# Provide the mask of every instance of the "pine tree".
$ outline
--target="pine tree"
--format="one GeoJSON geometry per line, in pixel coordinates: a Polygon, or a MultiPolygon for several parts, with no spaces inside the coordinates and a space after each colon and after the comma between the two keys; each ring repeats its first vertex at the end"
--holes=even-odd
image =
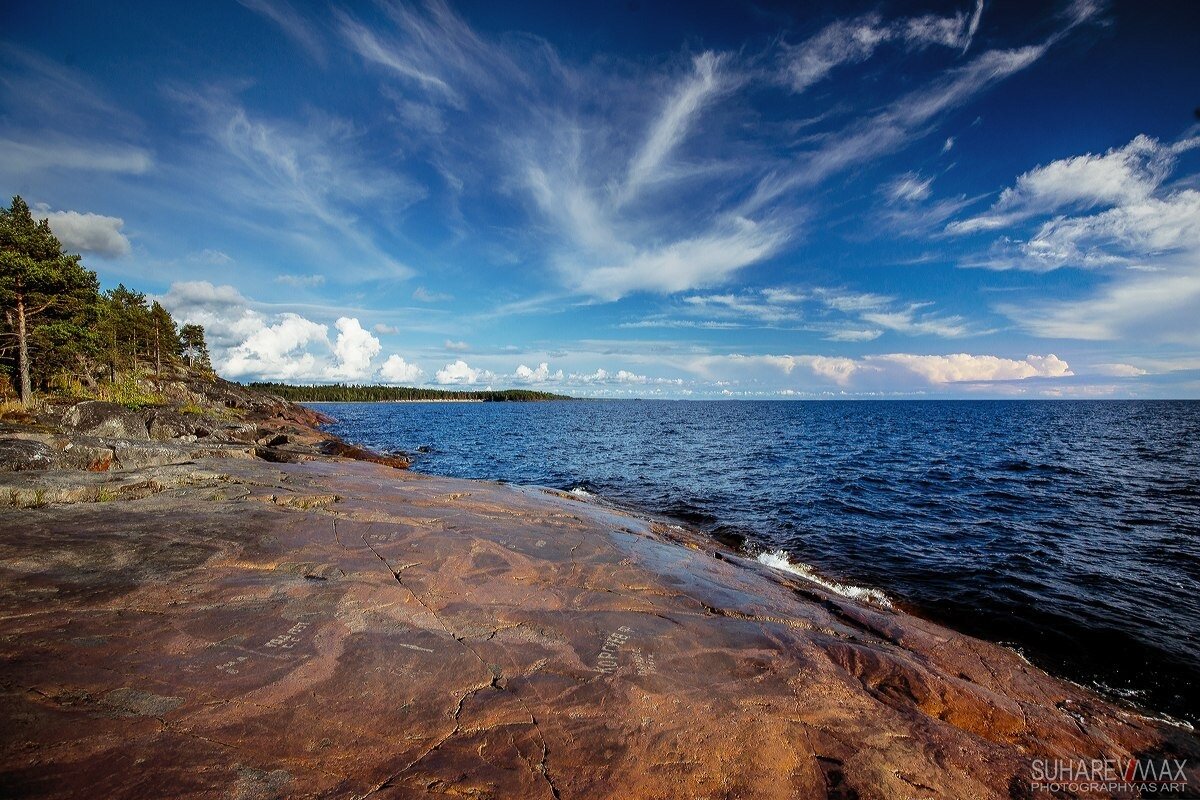
{"type": "Polygon", "coordinates": [[[20,399],[24,404],[32,400],[30,345],[34,325],[43,314],[51,321],[59,321],[96,300],[98,283],[95,274],[81,265],[79,255],[66,253],[45,219],[36,223],[25,200],[16,195],[9,209],[0,209],[0,306],[4,310],[9,336],[15,337],[16,363],[20,399]]]}
{"type": "Polygon", "coordinates": [[[153,348],[156,379],[161,379],[161,371],[164,360],[170,363],[175,361],[179,354],[180,346],[179,332],[173,319],[169,313],[159,302],[155,301],[150,308],[153,334],[153,348]]]}
{"type": "Polygon", "coordinates": [[[180,330],[179,338],[182,348],[183,357],[188,365],[210,372],[212,369],[203,326],[196,324],[184,324],[180,330]]]}

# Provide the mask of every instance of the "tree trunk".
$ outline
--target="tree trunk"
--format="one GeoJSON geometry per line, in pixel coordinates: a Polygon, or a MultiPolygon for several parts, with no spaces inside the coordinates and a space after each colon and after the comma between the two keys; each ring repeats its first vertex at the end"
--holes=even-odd
{"type": "Polygon", "coordinates": [[[156,381],[161,381],[161,362],[160,339],[160,329],[156,320],[155,331],[154,353],[155,355],[155,375],[156,381]]]}
{"type": "Polygon", "coordinates": [[[18,348],[18,356],[20,388],[20,399],[22,403],[28,405],[32,400],[32,388],[30,374],[26,324],[26,315],[23,295],[18,295],[16,312],[17,318],[18,348]]]}

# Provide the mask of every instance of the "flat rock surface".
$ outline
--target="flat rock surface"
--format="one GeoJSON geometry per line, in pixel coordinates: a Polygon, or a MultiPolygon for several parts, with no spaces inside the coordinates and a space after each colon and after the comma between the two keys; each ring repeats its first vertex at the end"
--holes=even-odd
{"type": "Polygon", "coordinates": [[[1162,756],[1199,757],[1193,734],[1122,709],[1030,666],[1014,653],[892,610],[861,604],[741,557],[688,532],[551,491],[421,476],[367,463],[280,464],[226,459],[155,468],[153,474],[73,473],[76,501],[0,510],[0,795],[56,797],[233,797],[758,798],[1013,798],[1045,796],[1030,789],[1031,760],[1162,756]]]}

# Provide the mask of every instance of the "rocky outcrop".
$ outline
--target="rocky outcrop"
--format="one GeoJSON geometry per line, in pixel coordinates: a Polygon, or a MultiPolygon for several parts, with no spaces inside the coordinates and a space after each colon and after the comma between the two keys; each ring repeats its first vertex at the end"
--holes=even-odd
{"type": "Polygon", "coordinates": [[[1200,744],[1191,733],[1106,702],[1085,689],[1054,679],[1009,651],[898,612],[843,598],[792,574],[777,572],[696,534],[556,492],[423,476],[371,464],[322,460],[299,465],[228,459],[118,473],[18,472],[0,476],[0,497],[43,489],[19,509],[0,510],[0,679],[0,784],[9,796],[226,797],[726,798],[1017,798],[1057,796],[1033,786],[1038,759],[1189,759],[1183,778],[1196,788],[1200,744]]]}
{"type": "Polygon", "coordinates": [[[409,462],[402,454],[381,454],[342,442],[319,428],[330,419],[310,409],[209,376],[180,372],[171,380],[155,383],[155,390],[181,404],[134,409],[104,401],[67,401],[53,398],[36,413],[10,412],[0,422],[0,472],[36,469],[61,468],[101,472],[113,469],[137,469],[209,458],[258,458],[283,464],[328,457],[369,461],[406,469],[409,462]]]}
{"type": "Polygon", "coordinates": [[[70,406],[62,416],[61,423],[64,428],[83,435],[141,441],[150,440],[145,418],[139,413],[118,404],[98,401],[85,401],[70,406]]]}
{"type": "Polygon", "coordinates": [[[13,471],[44,470],[49,468],[55,463],[54,452],[48,445],[40,441],[11,438],[13,439],[0,439],[0,471],[13,471]]]}

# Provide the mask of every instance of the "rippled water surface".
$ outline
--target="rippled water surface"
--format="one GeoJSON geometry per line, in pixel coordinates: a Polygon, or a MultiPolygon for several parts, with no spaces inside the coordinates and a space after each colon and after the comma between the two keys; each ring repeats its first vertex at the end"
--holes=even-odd
{"type": "Polygon", "coordinates": [[[1194,722],[1200,712],[1200,402],[743,402],[579,401],[542,403],[406,404],[312,404],[339,420],[331,429],[353,442],[416,454],[415,469],[429,473],[568,488],[581,487],[611,500],[674,516],[720,536],[746,536],[748,549],[783,550],[835,580],[880,588],[900,603],[969,633],[1018,646],[1031,660],[1052,671],[1194,722]]]}

